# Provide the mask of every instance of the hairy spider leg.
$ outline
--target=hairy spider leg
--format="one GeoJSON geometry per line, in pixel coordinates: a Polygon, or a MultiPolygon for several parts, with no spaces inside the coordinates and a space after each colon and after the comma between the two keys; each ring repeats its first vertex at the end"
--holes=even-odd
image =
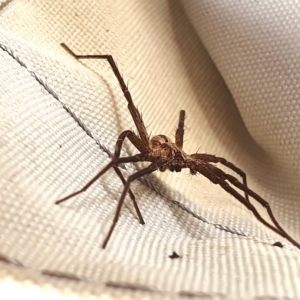
{"type": "MultiPolygon", "coordinates": [[[[133,202],[134,207],[138,216],[140,224],[144,225],[145,223],[143,219],[142,215],[139,209],[133,193],[130,188],[128,192],[130,196],[130,197],[133,202]]],[[[113,166],[114,169],[116,173],[121,180],[125,187],[126,181],[122,173],[118,167],[117,166],[113,166]]]]}
{"type": "MultiPolygon", "coordinates": [[[[85,191],[98,179],[107,171],[108,171],[112,166],[119,177],[122,181],[125,186],[126,182],[121,172],[116,166],[121,163],[133,162],[137,162],[141,160],[140,154],[135,155],[135,156],[119,158],[120,154],[121,148],[125,138],[127,137],[136,148],[140,151],[144,149],[140,140],[134,132],[127,130],[122,132],[119,136],[115,146],[115,152],[111,162],[107,165],[87,183],[84,187],[77,191],[61,199],[56,201],[55,204],[59,204],[85,191]]],[[[129,189],[130,196],[132,200],[141,224],[145,224],[140,211],[137,204],[133,194],[129,189]]]]}
{"type": "MultiPolygon", "coordinates": [[[[237,167],[232,163],[228,161],[224,158],[209,154],[204,154],[196,153],[189,156],[193,157],[191,158],[199,159],[206,162],[211,163],[220,163],[232,170],[242,177],[243,182],[244,186],[248,187],[247,184],[246,174],[241,169],[237,167]]],[[[249,202],[249,198],[247,193],[245,191],[245,197],[248,202],[249,202]]]]}
{"type": "MultiPolygon", "coordinates": [[[[130,140],[133,145],[142,153],[147,152],[147,150],[144,146],[140,139],[134,132],[127,130],[122,133],[121,134],[118,139],[115,148],[115,152],[114,156],[119,157],[123,142],[126,136],[130,140]]],[[[139,209],[133,193],[129,188],[129,193],[130,197],[132,200],[139,219],[140,224],[145,224],[143,218],[139,209]]],[[[126,181],[120,170],[117,166],[118,165],[114,165],[113,167],[117,175],[118,175],[122,182],[125,187],[126,181]]]]}
{"type": "MultiPolygon", "coordinates": [[[[218,163],[218,162],[224,165],[234,171],[239,175],[241,176],[243,180],[243,184],[247,187],[247,183],[246,174],[241,169],[237,167],[232,163],[228,161],[224,158],[209,154],[201,154],[198,153],[190,155],[192,158],[199,159],[208,162],[218,163]]],[[[184,129],[185,111],[181,109],[179,116],[179,121],[175,136],[175,142],[178,148],[182,150],[183,146],[184,129]]],[[[249,202],[249,198],[247,193],[245,191],[245,197],[248,202],[249,202]]]]}
{"type": "Polygon", "coordinates": [[[176,131],[175,138],[175,143],[178,148],[182,150],[183,146],[184,129],[185,111],[183,110],[181,110],[179,116],[179,120],[178,127],[176,131]]]}
{"type": "Polygon", "coordinates": [[[257,194],[246,186],[239,182],[236,178],[229,174],[225,174],[228,181],[238,188],[246,192],[257,201],[266,209],[268,214],[272,221],[275,225],[282,233],[283,236],[300,249],[300,244],[290,237],[284,229],[283,229],[275,218],[268,202],[263,199],[257,194]]]}
{"type": "Polygon", "coordinates": [[[60,45],[70,54],[77,59],[103,59],[107,60],[111,67],[119,83],[123,93],[128,103],[128,108],[131,114],[134,121],[139,134],[141,140],[147,149],[150,150],[151,146],[150,139],[140,113],[133,103],[131,95],[124,81],[114,60],[111,55],[77,55],[63,43],[60,45]]]}
{"type": "Polygon", "coordinates": [[[143,176],[147,174],[149,174],[157,170],[157,168],[155,164],[151,164],[146,168],[141,170],[133,174],[128,177],[121,196],[118,202],[118,204],[113,221],[113,222],[107,235],[103,243],[102,248],[104,249],[106,246],[116,225],[119,218],[120,212],[126,195],[130,186],[130,183],[136,179],[143,176]]]}
{"type": "Polygon", "coordinates": [[[245,186],[234,177],[231,175],[227,174],[220,169],[215,166],[208,163],[209,162],[202,161],[201,164],[195,162],[191,162],[190,165],[192,169],[197,171],[206,177],[211,181],[216,184],[218,184],[225,190],[233,196],[254,214],[255,217],[263,224],[281,236],[285,238],[298,248],[300,249],[300,244],[287,234],[278,223],[276,220],[268,203],[264,200],[258,195],[246,186],[245,186]],[[241,190],[247,193],[257,201],[264,207],[266,208],[269,216],[274,223],[275,227],[263,219],[254,206],[241,195],[234,189],[225,181],[226,179],[235,186],[241,190]]]}

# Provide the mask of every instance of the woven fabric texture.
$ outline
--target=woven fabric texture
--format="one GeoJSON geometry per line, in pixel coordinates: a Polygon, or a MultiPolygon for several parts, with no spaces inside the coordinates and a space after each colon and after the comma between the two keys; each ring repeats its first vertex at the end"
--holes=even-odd
{"type": "MultiPolygon", "coordinates": [[[[230,195],[201,176],[191,176],[184,170],[180,173],[155,173],[133,183],[132,188],[146,223],[141,226],[128,196],[116,228],[106,249],[101,249],[101,245],[110,227],[122,189],[122,183],[113,171],[109,171],[85,192],[60,205],[54,205],[55,201],[79,189],[110,161],[108,152],[113,152],[118,135],[125,129],[136,130],[117,80],[107,62],[98,60],[76,60],[59,45],[63,41],[77,54],[113,54],[151,135],[164,134],[173,138],[181,108],[187,112],[184,149],[188,153],[209,153],[224,157],[246,171],[249,186],[268,201],[278,221],[294,239],[300,240],[299,173],[300,116],[299,109],[299,40],[300,8],[296,1],[227,1],[223,0],[151,1],[126,0],[122,1],[35,1],[1,1],[0,38],[1,79],[0,122],[0,289],[13,295],[27,294],[33,299],[63,299],[71,296],[75,299],[183,299],[187,297],[241,299],[300,298],[300,251],[256,220],[252,213],[230,195]],[[180,255],[177,259],[169,258],[174,251],[180,255]],[[272,245],[279,241],[283,248],[272,245]]],[[[122,172],[126,177],[147,164],[129,164],[122,172]]],[[[132,155],[138,151],[126,141],[121,156],[132,155]]],[[[264,208],[256,206],[263,216],[267,217],[264,208]]]]}

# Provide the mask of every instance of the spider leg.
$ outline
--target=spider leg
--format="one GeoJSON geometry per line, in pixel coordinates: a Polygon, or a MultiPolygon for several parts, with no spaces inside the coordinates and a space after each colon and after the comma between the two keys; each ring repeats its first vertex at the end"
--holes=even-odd
{"type": "MultiPolygon", "coordinates": [[[[244,172],[239,168],[237,167],[232,163],[228,161],[224,158],[209,154],[202,154],[197,153],[190,155],[190,156],[195,159],[199,159],[206,162],[211,163],[209,162],[216,163],[220,163],[232,170],[242,177],[243,182],[244,186],[248,187],[247,186],[247,181],[245,172],[244,172]]],[[[245,191],[245,197],[248,202],[249,202],[249,198],[247,193],[245,191]]]]}
{"type": "Polygon", "coordinates": [[[85,185],[79,190],[61,199],[56,201],[55,204],[59,204],[83,192],[86,190],[98,179],[107,171],[112,167],[118,164],[132,162],[137,162],[141,161],[141,155],[139,154],[133,156],[127,157],[118,158],[113,160],[109,163],[98,173],[85,185]]]}
{"type": "MultiPolygon", "coordinates": [[[[119,137],[116,144],[115,149],[114,157],[119,157],[122,145],[125,138],[126,137],[130,140],[133,145],[142,153],[147,152],[147,150],[139,138],[134,132],[127,130],[123,132],[122,132],[119,137]]],[[[140,224],[145,224],[141,213],[139,209],[134,195],[131,190],[130,188],[129,190],[129,194],[131,199],[132,199],[134,207],[138,216],[140,224]]],[[[118,167],[115,164],[113,167],[116,173],[122,181],[122,182],[124,186],[126,182],[121,172],[118,167]]]]}
{"type": "MultiPolygon", "coordinates": [[[[125,162],[132,162],[139,161],[142,159],[135,160],[139,155],[131,157],[133,160],[127,161],[127,157],[119,159],[121,149],[125,138],[127,137],[138,150],[142,152],[146,150],[141,141],[134,132],[127,130],[122,132],[119,136],[115,146],[115,151],[111,162],[94,177],[82,188],[79,190],[57,201],[54,203],[58,204],[67,200],[83,192],[87,189],[110,168],[113,167],[115,171],[123,183],[125,185],[125,180],[122,174],[116,165],[123,162],[120,160],[126,160],[125,162]]],[[[141,224],[144,224],[144,221],[142,217],[141,213],[135,200],[135,198],[131,190],[129,190],[129,193],[141,224]]]]}
{"type": "Polygon", "coordinates": [[[183,145],[184,130],[184,126],[185,112],[186,111],[182,110],[181,109],[179,117],[179,121],[175,136],[175,144],[176,144],[178,148],[182,149],[183,145]]]}
{"type": "Polygon", "coordinates": [[[152,164],[151,163],[148,167],[133,174],[128,177],[122,193],[120,198],[118,204],[113,221],[113,222],[107,235],[103,243],[102,247],[103,249],[105,248],[118,221],[121,209],[124,202],[125,197],[129,189],[130,185],[130,183],[136,179],[145,175],[153,172],[157,169],[156,165],[152,164]]]}
{"type": "MultiPolygon", "coordinates": [[[[283,232],[277,228],[273,226],[263,219],[254,206],[249,202],[247,202],[245,198],[241,195],[234,189],[224,180],[219,180],[218,184],[225,190],[233,196],[240,202],[250,210],[259,221],[272,230],[278,234],[282,236],[283,236],[283,232]]],[[[286,237],[285,234],[284,237],[286,237]]]]}
{"type": "MultiPolygon", "coordinates": [[[[139,220],[141,224],[145,224],[141,214],[140,214],[139,210],[135,201],[135,197],[131,189],[129,189],[129,193],[130,197],[132,200],[135,208],[138,214],[139,220]]],[[[120,170],[119,169],[119,164],[117,168],[117,166],[113,166],[114,169],[116,173],[121,180],[123,184],[124,185],[126,181],[125,180],[120,170]]],[[[108,155],[111,159],[113,157],[112,153],[103,145],[102,146],[99,142],[100,149],[104,150],[108,155]]],[[[120,165],[123,166],[125,165],[120,165]]]]}
{"type": "Polygon", "coordinates": [[[200,165],[198,161],[192,165],[192,169],[196,170],[206,177],[215,184],[218,184],[226,191],[233,196],[251,211],[260,222],[281,236],[285,238],[298,248],[300,249],[300,244],[287,234],[279,224],[275,218],[270,207],[268,202],[267,202],[254,192],[246,186],[245,186],[234,177],[231,175],[225,173],[220,169],[208,163],[202,161],[200,165]],[[266,208],[269,216],[274,223],[275,227],[264,220],[253,205],[228,184],[225,180],[227,180],[232,184],[252,197],[258,202],[266,208]]]}
{"type": "Polygon", "coordinates": [[[128,108],[131,114],[141,139],[146,148],[149,150],[151,149],[151,146],[148,134],[140,113],[134,104],[130,93],[124,81],[114,60],[111,55],[77,55],[63,43],[60,45],[72,56],[77,59],[103,59],[107,60],[111,67],[119,83],[123,93],[128,103],[128,108]]]}
{"type": "Polygon", "coordinates": [[[224,174],[226,175],[226,179],[235,186],[248,194],[252,197],[258,202],[266,209],[268,214],[270,218],[277,228],[281,231],[281,235],[283,236],[300,249],[300,244],[290,237],[277,221],[274,216],[270,206],[268,202],[266,201],[253,191],[246,186],[245,186],[237,180],[234,176],[228,174],[224,174]]]}
{"type": "MultiPolygon", "coordinates": [[[[128,191],[131,199],[132,199],[134,207],[137,213],[139,220],[140,224],[145,224],[145,223],[136,201],[133,193],[130,188],[128,191]]],[[[121,180],[125,187],[126,181],[122,174],[120,170],[117,166],[113,166],[114,169],[116,173],[121,180]]]]}

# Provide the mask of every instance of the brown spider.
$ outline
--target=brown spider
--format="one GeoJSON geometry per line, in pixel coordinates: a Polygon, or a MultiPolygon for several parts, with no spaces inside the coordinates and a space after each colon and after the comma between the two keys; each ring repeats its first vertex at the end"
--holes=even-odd
{"type": "Polygon", "coordinates": [[[108,61],[120,85],[124,95],[128,103],[128,108],[138,131],[138,135],[130,130],[123,131],[119,136],[115,146],[115,151],[110,162],[81,189],[55,202],[57,204],[67,200],[83,192],[87,189],[110,168],[113,168],[118,176],[124,184],[124,188],[118,203],[113,222],[107,235],[101,247],[105,248],[117,223],[125,197],[128,191],[131,198],[141,224],[145,224],[134,195],[130,188],[131,182],[140,177],[158,170],[162,172],[168,170],[178,172],[187,167],[192,175],[199,173],[206,177],[213,183],[218,185],[233,196],[252,212],[259,221],[272,230],[289,241],[294,245],[300,249],[300,244],[297,242],[284,231],[275,218],[268,203],[257,194],[247,187],[246,174],[232,163],[228,161],[224,158],[209,154],[201,154],[197,153],[189,155],[182,150],[183,145],[185,110],[180,111],[178,127],[175,136],[175,143],[169,138],[164,135],[158,135],[154,136],[150,139],[141,116],[134,104],[130,93],[111,55],[75,55],[65,44],[61,44],[64,49],[77,59],[104,59],[108,61]],[[143,162],[145,161],[150,162],[149,166],[131,175],[125,180],[121,172],[118,167],[119,164],[137,162],[143,162]],[[129,157],[120,157],[121,146],[127,137],[140,153],[129,157]],[[252,197],[265,208],[274,225],[265,221],[253,205],[249,201],[248,195],[252,197]],[[232,170],[242,177],[243,183],[233,176],[226,173],[210,163],[220,163],[232,170]],[[244,192],[246,196],[243,196],[234,189],[232,185],[244,192]]]}

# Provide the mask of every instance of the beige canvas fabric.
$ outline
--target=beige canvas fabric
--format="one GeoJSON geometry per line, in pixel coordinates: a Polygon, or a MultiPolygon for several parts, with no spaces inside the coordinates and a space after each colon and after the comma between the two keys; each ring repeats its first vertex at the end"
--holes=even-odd
{"type": "MultiPolygon", "coordinates": [[[[107,149],[112,153],[118,136],[125,129],[136,130],[118,83],[107,62],[94,60],[78,62],[59,46],[63,41],[77,54],[112,54],[152,135],[165,134],[173,138],[181,108],[187,113],[184,149],[187,153],[209,153],[224,157],[246,171],[250,187],[270,203],[276,217],[289,234],[299,241],[299,191],[299,68],[299,7],[296,1],[182,1],[68,1],[15,1],[1,1],[0,56],[1,61],[0,140],[0,272],[0,298],[62,299],[70,297],[74,299],[211,299],[300,299],[300,252],[288,242],[259,223],[252,214],[235,199],[200,175],[191,177],[186,170],[180,173],[156,173],[131,185],[146,223],[141,226],[128,196],[115,230],[106,249],[102,250],[101,245],[109,229],[122,189],[122,183],[113,171],[108,172],[84,193],[58,206],[53,202],[79,189],[110,161],[107,149]],[[169,258],[174,251],[181,256],[177,259],[169,258]],[[283,248],[272,246],[276,241],[282,243],[283,248]]],[[[131,164],[121,171],[126,177],[145,165],[131,164]]],[[[136,150],[126,141],[122,152],[123,156],[135,154],[136,150]]],[[[265,217],[264,209],[256,205],[265,217]]]]}

